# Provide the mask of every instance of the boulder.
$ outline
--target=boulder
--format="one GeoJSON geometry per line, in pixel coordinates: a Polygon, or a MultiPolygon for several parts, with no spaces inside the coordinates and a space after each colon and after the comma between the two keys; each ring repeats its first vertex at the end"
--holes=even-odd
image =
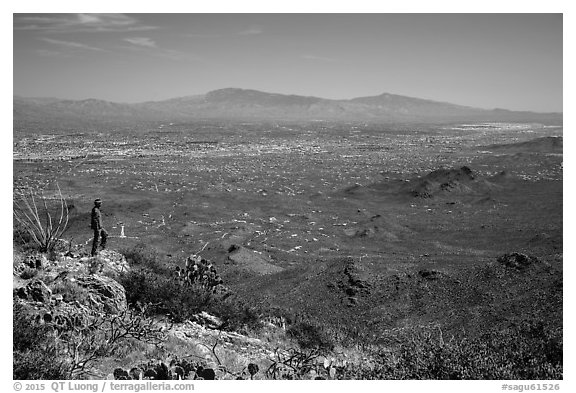
{"type": "Polygon", "coordinates": [[[42,253],[34,253],[36,254],[31,254],[26,256],[25,261],[26,265],[27,265],[31,268],[40,269],[46,267],[48,264],[48,259],[46,255],[42,253]]]}
{"type": "Polygon", "coordinates": [[[353,262],[347,264],[344,270],[344,274],[347,276],[349,285],[355,287],[363,289],[370,287],[370,285],[368,281],[368,277],[367,273],[353,262]]]}
{"type": "Polygon", "coordinates": [[[441,272],[434,270],[423,269],[423,270],[418,271],[418,275],[425,279],[430,280],[436,280],[442,278],[443,274],[441,272]]]}
{"type": "Polygon", "coordinates": [[[103,309],[103,311],[114,314],[117,314],[127,309],[127,305],[125,291],[121,284],[108,277],[95,274],[93,275],[82,275],[75,277],[77,284],[86,289],[89,293],[89,297],[95,304],[103,309]]]}
{"type": "Polygon", "coordinates": [[[30,300],[43,303],[50,303],[52,295],[52,290],[41,280],[37,279],[18,289],[17,292],[18,297],[23,299],[30,300]]]}
{"type": "Polygon", "coordinates": [[[101,250],[95,258],[98,262],[96,264],[101,266],[101,272],[105,273],[108,272],[125,272],[129,270],[129,265],[124,255],[113,250],[104,249],[106,250],[101,250]]]}
{"type": "Polygon", "coordinates": [[[204,311],[200,312],[202,313],[195,314],[192,318],[193,321],[198,323],[208,328],[214,329],[218,329],[219,328],[223,325],[223,321],[217,317],[210,314],[204,311]]]}
{"type": "Polygon", "coordinates": [[[352,261],[350,261],[345,266],[343,271],[344,279],[338,281],[338,287],[348,296],[346,305],[349,307],[353,307],[357,304],[359,296],[365,296],[369,294],[371,285],[368,281],[369,276],[365,269],[352,261]]]}
{"type": "Polygon", "coordinates": [[[497,258],[498,262],[510,268],[518,270],[524,270],[529,266],[540,261],[535,257],[520,253],[514,252],[513,253],[505,254],[497,258]]]}

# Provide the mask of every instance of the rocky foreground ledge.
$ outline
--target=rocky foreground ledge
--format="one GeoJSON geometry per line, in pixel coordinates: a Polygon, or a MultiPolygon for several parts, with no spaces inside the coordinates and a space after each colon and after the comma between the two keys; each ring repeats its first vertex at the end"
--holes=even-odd
{"type": "MultiPolygon", "coordinates": [[[[190,256],[176,271],[164,266],[161,274],[137,272],[141,265],[114,250],[104,250],[95,258],[70,251],[54,252],[49,255],[15,250],[13,267],[14,379],[404,379],[562,379],[562,327],[552,323],[545,325],[536,317],[521,315],[507,326],[486,331],[479,337],[443,340],[444,327],[439,324],[393,328],[386,332],[399,346],[379,346],[375,348],[305,347],[291,334],[295,326],[309,334],[305,323],[256,313],[258,329],[251,330],[245,322],[230,326],[230,317],[246,317],[228,296],[234,297],[220,280],[213,265],[197,256],[190,256]],[[142,287],[149,293],[144,304],[133,301],[142,293],[142,287]],[[148,286],[140,286],[132,280],[151,280],[148,286]],[[209,308],[210,302],[219,300],[218,307],[209,308]],[[487,354],[483,359],[476,356],[479,352],[487,354]],[[179,313],[188,305],[189,313],[179,313]],[[441,365],[436,364],[437,359],[444,359],[441,365]]],[[[389,276],[388,281],[377,281],[353,260],[341,266],[340,280],[326,284],[344,293],[348,300],[347,306],[352,309],[362,300],[389,292],[417,293],[423,288],[432,296],[461,294],[464,299],[470,291],[500,301],[494,294],[507,288],[513,289],[501,303],[495,303],[502,311],[528,304],[536,313],[561,308],[562,273],[548,262],[527,254],[511,252],[457,277],[432,269],[421,269],[414,274],[389,276]]]]}
{"type": "MultiPolygon", "coordinates": [[[[122,253],[111,250],[103,250],[95,257],[83,256],[70,251],[55,253],[49,258],[46,254],[14,252],[13,285],[13,298],[15,313],[25,314],[33,325],[50,327],[61,340],[69,340],[71,331],[82,335],[91,329],[116,330],[100,338],[108,342],[119,344],[121,338],[139,338],[151,346],[147,351],[155,354],[146,358],[134,359],[133,364],[115,361],[113,356],[97,360],[95,355],[90,359],[92,366],[90,370],[83,364],[72,365],[76,372],[70,378],[125,379],[254,379],[265,378],[285,378],[296,371],[283,363],[294,356],[293,344],[286,341],[285,324],[281,318],[269,317],[262,321],[263,329],[258,337],[220,329],[223,324],[222,319],[203,311],[180,323],[174,323],[168,316],[158,315],[148,319],[128,306],[125,290],[115,277],[130,270],[129,264],[122,253]]],[[[307,362],[306,378],[318,378],[324,374],[329,378],[334,359],[328,359],[313,350],[307,358],[299,359],[307,362]]],[[[122,344],[115,345],[113,352],[123,352],[122,344]]],[[[173,279],[181,280],[181,273],[173,279]]]]}

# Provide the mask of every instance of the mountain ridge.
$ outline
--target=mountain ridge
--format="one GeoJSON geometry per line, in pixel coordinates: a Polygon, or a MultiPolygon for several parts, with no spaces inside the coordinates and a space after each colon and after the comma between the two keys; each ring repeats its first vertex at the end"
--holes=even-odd
{"type": "Polygon", "coordinates": [[[459,121],[562,121],[562,113],[541,113],[526,111],[513,111],[502,109],[483,109],[432,100],[386,93],[375,96],[358,97],[350,99],[328,99],[320,97],[272,93],[249,89],[233,88],[226,88],[211,91],[205,94],[179,97],[158,101],[148,101],[137,103],[119,103],[97,99],[74,100],[51,98],[30,98],[18,96],[13,97],[14,126],[24,127],[39,123],[50,125],[83,124],[130,123],[146,121],[170,121],[215,119],[228,120],[238,119],[308,121],[315,120],[338,121],[404,122],[432,122],[437,123],[459,121]]]}

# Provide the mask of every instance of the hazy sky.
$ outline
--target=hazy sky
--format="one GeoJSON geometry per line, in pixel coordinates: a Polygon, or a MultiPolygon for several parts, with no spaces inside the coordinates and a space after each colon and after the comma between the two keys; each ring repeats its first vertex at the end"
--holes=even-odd
{"type": "Polygon", "coordinates": [[[485,108],[543,111],[562,111],[562,14],[13,14],[14,95],[75,99],[95,98],[119,102],[138,102],[198,94],[225,87],[237,87],[287,94],[310,95],[328,98],[347,98],[376,95],[386,92],[485,108]]]}

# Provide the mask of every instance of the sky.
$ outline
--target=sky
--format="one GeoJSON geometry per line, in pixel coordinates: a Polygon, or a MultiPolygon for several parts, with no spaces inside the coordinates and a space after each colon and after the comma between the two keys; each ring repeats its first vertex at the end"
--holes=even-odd
{"type": "Polygon", "coordinates": [[[563,112],[563,14],[191,14],[13,14],[13,95],[78,99],[94,98],[117,102],[142,102],[207,93],[212,90],[233,87],[279,93],[342,99],[391,93],[483,108],[499,108],[545,112],[563,112]]]}

